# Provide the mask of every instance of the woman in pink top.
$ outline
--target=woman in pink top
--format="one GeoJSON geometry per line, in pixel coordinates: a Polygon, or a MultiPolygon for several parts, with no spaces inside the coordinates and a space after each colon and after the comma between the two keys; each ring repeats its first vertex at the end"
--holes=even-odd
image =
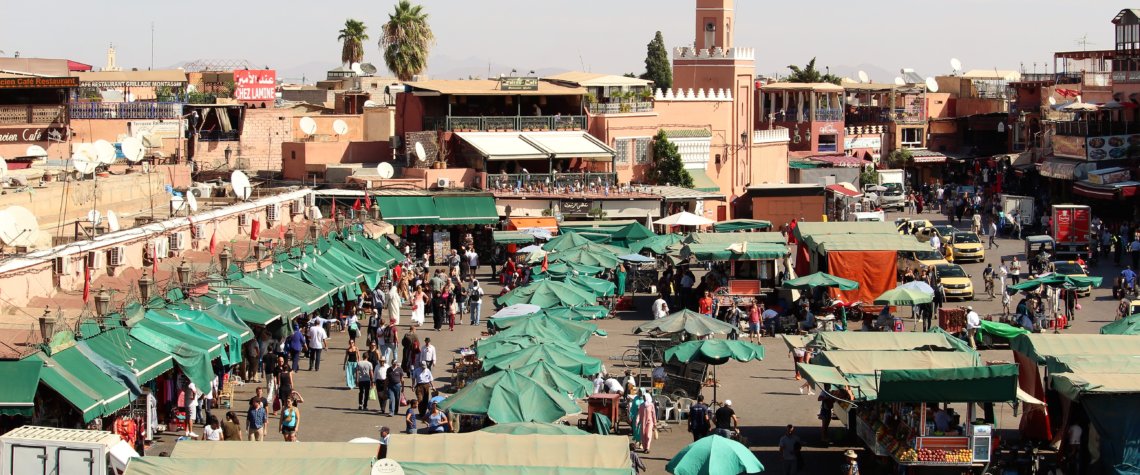
{"type": "Polygon", "coordinates": [[[748,328],[750,341],[755,343],[758,342],[760,330],[761,315],[760,306],[757,302],[750,308],[748,319],[748,328]]]}

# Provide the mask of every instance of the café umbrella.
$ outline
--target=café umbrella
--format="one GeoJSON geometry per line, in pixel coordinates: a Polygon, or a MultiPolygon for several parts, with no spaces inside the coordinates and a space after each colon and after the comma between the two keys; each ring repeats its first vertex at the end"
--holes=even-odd
{"type": "Polygon", "coordinates": [[[749,448],[738,442],[718,435],[710,435],[701,438],[680,450],[666,465],[666,470],[670,473],[677,475],[737,475],[743,473],[758,473],[764,471],[764,467],[749,448]]]}
{"type": "Polygon", "coordinates": [[[592,241],[576,233],[570,232],[558,236],[552,239],[542,246],[544,250],[551,252],[565,250],[591,243],[592,241]]]}
{"type": "Polygon", "coordinates": [[[725,334],[732,332],[735,328],[730,324],[690,310],[685,309],[662,318],[641,324],[634,329],[635,334],[646,332],[669,333],[685,332],[698,337],[720,333],[725,334]]]}
{"type": "Polygon", "coordinates": [[[498,334],[492,337],[478,341],[475,346],[475,350],[479,357],[486,359],[508,354],[534,346],[541,345],[561,346],[568,350],[580,350],[581,346],[574,342],[559,338],[550,338],[550,335],[525,335],[521,334],[509,335],[498,334]]]}
{"type": "Polygon", "coordinates": [[[564,251],[553,253],[548,256],[549,262],[564,262],[581,264],[600,267],[608,269],[616,268],[621,260],[612,252],[593,251],[585,247],[580,247],[564,251]]]}
{"type": "Polygon", "coordinates": [[[788,280],[783,282],[782,287],[790,289],[801,290],[808,290],[816,288],[838,288],[841,290],[853,290],[859,287],[858,282],[846,279],[822,272],[817,272],[799,278],[788,280]]]}
{"type": "Polygon", "coordinates": [[[513,305],[523,303],[533,304],[545,308],[560,306],[588,305],[596,303],[596,296],[591,292],[576,285],[546,279],[533,282],[524,286],[514,289],[495,300],[501,305],[513,305]]]}
{"type": "MultiPolygon", "coordinates": [[[[713,376],[715,381],[716,366],[726,363],[731,359],[743,362],[762,359],[764,355],[764,348],[760,345],[741,340],[713,339],[688,341],[667,349],[664,356],[666,362],[674,360],[682,362],[702,362],[713,366],[713,376]]],[[[714,391],[713,401],[716,401],[717,386],[713,385],[714,391]]]]}
{"type": "Polygon", "coordinates": [[[553,422],[565,416],[581,412],[580,408],[568,396],[537,381],[514,371],[502,371],[484,376],[468,384],[462,389],[439,404],[441,410],[463,414],[484,415],[496,423],[531,422],[553,422]]]}
{"type": "Polygon", "coordinates": [[[536,325],[544,326],[557,327],[571,334],[592,334],[597,332],[598,328],[596,324],[579,321],[552,312],[563,308],[556,308],[523,315],[489,319],[488,328],[498,331],[502,331],[519,327],[532,328],[536,325]]]}
{"type": "Polygon", "coordinates": [[[579,348],[551,342],[541,342],[518,350],[487,357],[483,362],[483,369],[487,372],[519,368],[538,361],[545,361],[553,365],[580,376],[587,376],[599,373],[602,367],[602,363],[599,359],[588,356],[584,351],[579,348]]]}
{"type": "Polygon", "coordinates": [[[532,336],[544,339],[557,339],[581,346],[585,344],[594,333],[597,328],[596,324],[578,322],[542,315],[527,317],[490,337],[480,341],[481,345],[485,343],[517,336],[532,336]]]}
{"type": "Polygon", "coordinates": [[[874,300],[874,304],[878,305],[897,306],[911,306],[932,303],[934,294],[911,288],[897,287],[894,289],[888,290],[874,300]]]}

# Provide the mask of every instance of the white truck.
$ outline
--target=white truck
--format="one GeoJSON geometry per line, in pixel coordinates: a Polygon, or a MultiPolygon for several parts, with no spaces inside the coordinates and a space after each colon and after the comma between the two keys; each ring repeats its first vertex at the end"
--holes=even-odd
{"type": "Polygon", "coordinates": [[[900,169],[888,169],[884,170],[878,170],[878,177],[879,186],[883,188],[878,191],[880,207],[884,209],[893,208],[901,211],[905,209],[906,203],[905,170],[900,169]]]}
{"type": "Polygon", "coordinates": [[[1008,217],[1013,217],[1015,210],[1018,217],[1019,223],[1023,228],[1028,227],[1033,227],[1035,224],[1034,199],[1030,197],[1007,194],[999,194],[1002,212],[1008,217]]]}
{"type": "Polygon", "coordinates": [[[47,474],[70,475],[116,475],[124,472],[131,457],[138,457],[138,453],[116,434],[109,432],[78,429],[68,429],[34,426],[22,426],[0,436],[0,475],[43,475],[47,474]]]}

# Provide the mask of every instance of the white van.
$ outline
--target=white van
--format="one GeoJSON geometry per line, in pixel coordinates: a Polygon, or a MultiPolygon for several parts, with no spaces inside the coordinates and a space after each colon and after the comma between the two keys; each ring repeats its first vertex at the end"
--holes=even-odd
{"type": "Polygon", "coordinates": [[[33,426],[23,426],[0,436],[0,475],[117,475],[123,473],[129,460],[140,455],[116,434],[109,432],[78,429],[67,429],[33,426]]]}

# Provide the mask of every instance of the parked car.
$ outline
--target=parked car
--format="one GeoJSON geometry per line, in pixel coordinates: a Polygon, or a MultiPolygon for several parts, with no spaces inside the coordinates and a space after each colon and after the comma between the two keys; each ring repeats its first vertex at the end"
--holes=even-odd
{"type": "Polygon", "coordinates": [[[974,295],[971,277],[960,265],[954,264],[943,264],[935,266],[935,271],[943,286],[945,294],[947,299],[958,298],[965,300],[972,300],[974,295]]]}
{"type": "Polygon", "coordinates": [[[978,235],[971,232],[964,232],[960,231],[953,234],[949,243],[953,250],[951,261],[957,263],[970,261],[975,262],[981,262],[985,260],[985,249],[978,235]]]}
{"type": "MultiPolygon", "coordinates": [[[[1080,277],[1087,277],[1087,269],[1075,261],[1055,261],[1050,264],[1050,271],[1062,275],[1080,277]]],[[[1088,286],[1086,287],[1077,289],[1078,296],[1086,296],[1090,294],[1092,287],[1088,286]]]]}

